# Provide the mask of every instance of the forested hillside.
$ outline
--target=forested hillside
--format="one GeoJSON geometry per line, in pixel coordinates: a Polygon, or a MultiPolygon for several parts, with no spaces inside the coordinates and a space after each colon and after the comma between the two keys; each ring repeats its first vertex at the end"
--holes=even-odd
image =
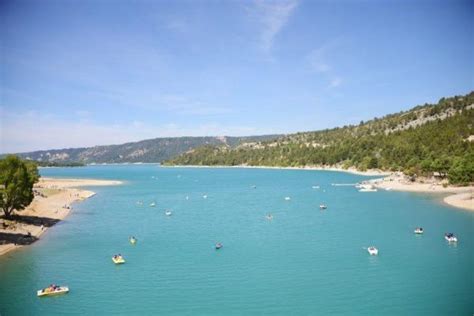
{"type": "Polygon", "coordinates": [[[54,163],[51,165],[73,165],[77,163],[81,164],[100,163],[133,163],[137,162],[152,163],[157,163],[203,145],[225,145],[231,148],[236,146],[243,142],[268,140],[277,138],[280,135],[266,135],[264,136],[234,137],[188,137],[158,138],[116,145],[98,146],[86,148],[75,148],[38,151],[18,154],[20,157],[40,162],[40,165],[48,165],[48,163],[54,163]]]}
{"type": "Polygon", "coordinates": [[[233,148],[225,145],[209,145],[192,150],[164,163],[168,165],[240,165],[263,166],[319,166],[324,165],[348,167],[355,167],[360,170],[378,168],[383,170],[402,171],[408,174],[429,175],[435,173],[448,177],[451,183],[464,183],[474,182],[474,91],[467,95],[441,99],[437,104],[426,104],[407,111],[389,115],[356,125],[319,131],[293,134],[269,141],[246,143],[233,148]]]}

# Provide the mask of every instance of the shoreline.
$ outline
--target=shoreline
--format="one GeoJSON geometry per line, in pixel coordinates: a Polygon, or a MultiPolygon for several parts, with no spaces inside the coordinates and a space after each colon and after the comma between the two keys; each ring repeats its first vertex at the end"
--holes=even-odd
{"type": "Polygon", "coordinates": [[[166,168],[229,168],[233,168],[240,169],[238,168],[247,169],[268,169],[291,170],[300,170],[329,171],[342,172],[359,175],[366,176],[387,176],[391,174],[391,172],[387,172],[376,169],[372,169],[365,171],[359,171],[354,168],[350,168],[346,169],[338,167],[307,166],[301,167],[288,167],[266,166],[259,166],[237,165],[233,166],[221,165],[212,166],[198,165],[174,165],[172,166],[160,165],[161,167],[166,168]]]}
{"type": "Polygon", "coordinates": [[[122,183],[121,181],[85,179],[46,178],[42,178],[34,185],[35,197],[30,205],[24,211],[16,212],[13,220],[1,219],[0,234],[1,239],[4,243],[0,245],[0,256],[20,247],[31,244],[40,239],[41,235],[58,222],[67,217],[73,208],[72,204],[85,200],[95,195],[95,192],[77,188],[85,186],[99,186],[118,185],[122,183]]]}
{"type": "Polygon", "coordinates": [[[366,181],[379,189],[408,192],[438,194],[448,194],[441,200],[447,205],[470,211],[474,211],[474,186],[456,187],[458,186],[444,186],[443,182],[430,179],[424,179],[413,182],[408,181],[406,177],[398,173],[394,173],[387,177],[366,181]]]}

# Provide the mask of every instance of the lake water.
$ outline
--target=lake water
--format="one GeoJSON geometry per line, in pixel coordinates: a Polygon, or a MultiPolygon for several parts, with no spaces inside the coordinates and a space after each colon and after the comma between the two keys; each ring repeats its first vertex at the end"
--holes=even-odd
{"type": "Polygon", "coordinates": [[[440,203],[440,198],[428,195],[384,191],[361,193],[351,186],[331,186],[331,183],[354,183],[368,178],[350,174],[325,171],[234,169],[162,168],[156,165],[135,165],[42,169],[43,176],[83,178],[114,179],[125,181],[124,185],[90,188],[98,194],[90,199],[74,205],[72,213],[62,222],[50,229],[37,243],[0,257],[0,315],[201,315],[315,315],[341,314],[362,315],[472,315],[474,311],[474,213],[449,207],[440,203]],[[35,291],[51,283],[68,285],[71,293],[58,297],[38,298],[35,291]],[[127,263],[116,267],[110,259],[114,253],[123,253],[127,263]],[[450,245],[444,239],[444,232],[456,233],[459,239],[458,245],[450,245]],[[379,249],[379,256],[370,256],[364,248],[372,244],[379,249]],[[412,232],[417,225],[425,228],[425,235],[417,236],[412,232]],[[134,247],[127,240],[131,234],[139,239],[134,247]],[[216,241],[225,246],[217,252],[214,248],[216,241]],[[164,216],[165,209],[172,209],[173,216],[164,216]],[[321,202],[329,206],[324,212],[319,209],[321,202]],[[274,214],[271,222],[264,217],[267,213],[274,214]],[[148,207],[155,200],[157,207],[148,207]]]}

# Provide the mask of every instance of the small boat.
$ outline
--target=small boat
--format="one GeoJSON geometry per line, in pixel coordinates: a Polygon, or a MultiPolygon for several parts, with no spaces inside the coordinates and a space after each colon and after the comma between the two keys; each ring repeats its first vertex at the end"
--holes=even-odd
{"type": "Polygon", "coordinates": [[[386,191],[390,191],[393,189],[390,187],[385,188],[386,191]]]}
{"type": "Polygon", "coordinates": [[[368,251],[370,255],[378,255],[378,249],[372,246],[371,246],[367,248],[367,252],[368,251]]]}
{"type": "Polygon", "coordinates": [[[252,185],[252,188],[255,189],[258,187],[256,185],[252,185]]]}
{"type": "Polygon", "coordinates": [[[141,205],[144,203],[141,201],[137,201],[136,203],[137,205],[141,205]]]}
{"type": "Polygon", "coordinates": [[[417,227],[416,229],[415,227],[414,233],[417,234],[423,234],[424,232],[423,228],[421,227],[417,227]]]}
{"type": "Polygon", "coordinates": [[[221,243],[216,243],[215,248],[217,250],[221,249],[223,246],[223,244],[221,243]]]}
{"type": "Polygon", "coordinates": [[[267,220],[272,220],[273,219],[273,215],[271,214],[267,214],[266,217],[267,220]]]}
{"type": "Polygon", "coordinates": [[[367,184],[362,184],[364,185],[360,185],[359,193],[360,192],[376,192],[377,190],[373,185],[367,184]]]}
{"type": "Polygon", "coordinates": [[[185,199],[188,200],[189,200],[189,196],[186,196],[185,199]]]}
{"type": "Polygon", "coordinates": [[[166,210],[165,213],[166,216],[171,216],[172,214],[173,213],[169,210],[166,210]]]}
{"type": "Polygon", "coordinates": [[[446,233],[445,235],[445,239],[449,242],[457,242],[458,240],[456,236],[452,233],[446,233]]]}
{"type": "Polygon", "coordinates": [[[132,236],[132,237],[129,238],[129,242],[133,245],[136,244],[137,240],[136,238],[132,236]]]}
{"type": "Polygon", "coordinates": [[[312,189],[318,189],[321,187],[319,186],[312,186],[312,189]]]}
{"type": "Polygon", "coordinates": [[[291,198],[289,197],[285,197],[286,202],[287,201],[291,200],[291,198]]]}
{"type": "Polygon", "coordinates": [[[153,201],[150,205],[150,207],[155,207],[156,205],[155,201],[154,203],[153,201]]]}
{"type": "Polygon", "coordinates": [[[322,204],[318,207],[322,210],[327,209],[327,206],[323,204],[322,204]]]}
{"type": "Polygon", "coordinates": [[[49,296],[57,295],[61,294],[65,294],[69,292],[69,288],[65,286],[58,286],[53,284],[48,287],[37,291],[37,295],[38,297],[49,296]]]}
{"type": "Polygon", "coordinates": [[[207,199],[208,196],[207,195],[203,195],[203,199],[207,199]]]}
{"type": "Polygon", "coordinates": [[[112,257],[112,261],[116,264],[121,264],[125,263],[125,261],[123,257],[119,254],[120,255],[115,255],[112,257]]]}

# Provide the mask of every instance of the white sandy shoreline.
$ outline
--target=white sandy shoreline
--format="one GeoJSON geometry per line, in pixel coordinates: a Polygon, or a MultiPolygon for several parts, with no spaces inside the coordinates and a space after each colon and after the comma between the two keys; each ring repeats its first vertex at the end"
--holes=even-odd
{"type": "MultiPolygon", "coordinates": [[[[0,234],[6,239],[14,239],[13,236],[26,236],[31,233],[32,238],[38,239],[46,230],[57,222],[64,219],[71,212],[73,203],[82,201],[95,195],[95,192],[87,190],[79,189],[79,187],[88,186],[120,185],[122,181],[87,179],[74,179],[42,178],[34,185],[34,190],[38,193],[31,204],[25,210],[14,213],[24,217],[28,221],[22,221],[1,219],[0,234]]],[[[21,246],[11,242],[4,244],[0,244],[0,255],[4,254],[21,246]]]]}

